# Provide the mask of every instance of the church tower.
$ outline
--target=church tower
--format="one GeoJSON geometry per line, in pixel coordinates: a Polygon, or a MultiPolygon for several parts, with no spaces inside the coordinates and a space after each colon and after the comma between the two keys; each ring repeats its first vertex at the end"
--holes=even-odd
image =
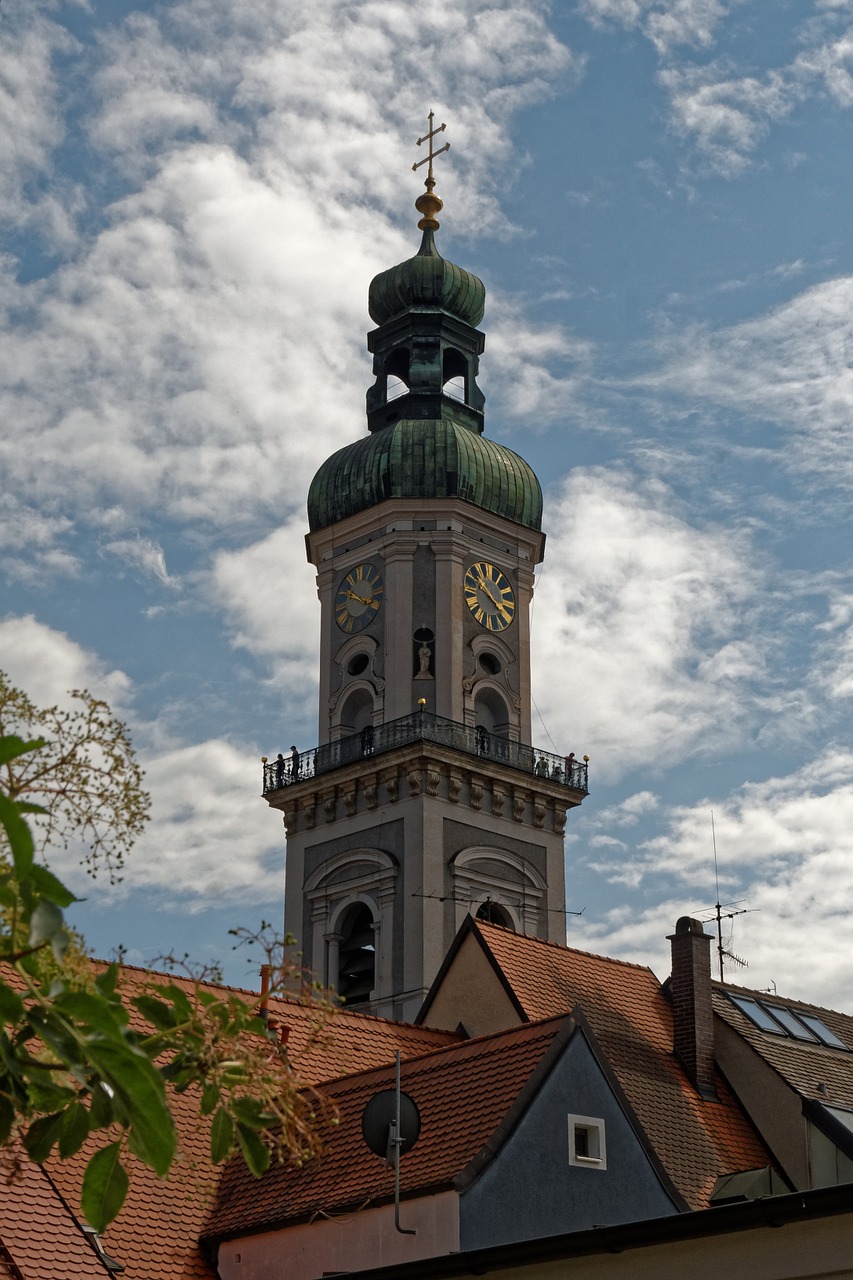
{"type": "Polygon", "coordinates": [[[307,551],[316,571],[321,614],[319,745],[265,765],[264,798],[284,815],[286,829],[285,928],[299,943],[304,965],[352,1005],[392,1018],[413,1019],[461,922],[469,911],[536,937],[565,942],[564,830],[567,810],[581,803],[587,790],[586,763],[536,750],[531,745],[529,618],[535,567],[543,559],[542,493],[534,472],[516,453],[484,436],[484,397],[477,384],[485,290],[480,279],[441,257],[434,242],[442,203],[433,188],[434,139],[440,132],[429,115],[426,192],[416,201],[423,238],[415,257],[378,275],[369,286],[369,313],[376,327],[368,336],[375,379],[367,394],[367,436],[333,454],[318,470],[309,490],[307,551]]]}

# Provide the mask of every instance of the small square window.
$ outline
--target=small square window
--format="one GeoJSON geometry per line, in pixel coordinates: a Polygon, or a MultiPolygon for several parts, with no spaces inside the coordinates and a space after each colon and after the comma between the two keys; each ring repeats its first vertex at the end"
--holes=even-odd
{"type": "Polygon", "coordinates": [[[603,1119],[577,1115],[568,1115],[569,1141],[569,1164],[578,1167],[606,1169],[605,1127],[603,1119]]]}

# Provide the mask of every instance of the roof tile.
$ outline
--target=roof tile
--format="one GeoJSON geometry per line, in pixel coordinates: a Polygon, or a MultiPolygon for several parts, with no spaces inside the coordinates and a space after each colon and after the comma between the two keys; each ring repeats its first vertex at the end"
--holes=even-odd
{"type": "Polygon", "coordinates": [[[475,926],[503,972],[527,1018],[533,1019],[554,1015],[580,1005],[637,1116],[677,1189],[692,1208],[706,1207],[716,1179],[722,1174],[766,1165],[773,1162],[721,1075],[716,1080],[719,1103],[702,1100],[673,1055],[672,1009],[652,971],[645,967],[594,955],[519,934],[479,920],[475,926]]]}
{"type": "MultiPolygon", "coordinates": [[[[421,1117],[421,1137],[401,1163],[401,1193],[447,1185],[482,1149],[512,1105],[523,1086],[567,1022],[564,1016],[435,1050],[401,1065],[401,1088],[414,1099],[421,1117]]],[[[393,1066],[351,1076],[326,1086],[323,1092],[339,1110],[339,1125],[325,1153],[300,1170],[281,1166],[271,1169],[258,1184],[251,1178],[242,1162],[232,1161],[223,1177],[207,1234],[212,1238],[272,1227],[286,1221],[360,1207],[393,1194],[394,1171],[366,1146],[360,1126],[365,1105],[376,1093],[394,1088],[393,1066]]]]}
{"type": "MultiPolygon", "coordinates": [[[[196,1099],[189,1093],[170,1097],[180,1139],[180,1155],[168,1178],[161,1179],[131,1156],[127,1160],[132,1185],[124,1208],[102,1237],[107,1252],[126,1267],[131,1280],[214,1280],[215,1274],[197,1244],[221,1171],[211,1166],[206,1128],[198,1124],[196,1099]]],[[[344,1010],[335,1010],[318,1036],[316,1012],[295,1000],[272,998],[269,1008],[289,1030],[288,1055],[298,1078],[309,1086],[346,1073],[391,1063],[398,1047],[403,1058],[460,1040],[455,1033],[415,1027],[344,1010]]],[[[104,1138],[96,1134],[73,1160],[50,1159],[47,1168],[62,1194],[75,1211],[79,1205],[83,1173],[89,1157],[104,1138]]],[[[189,991],[195,984],[186,978],[123,965],[120,982],[124,995],[131,998],[151,981],[173,982],[189,991]]],[[[206,990],[233,991],[257,1002],[258,993],[204,983],[206,990]]],[[[34,1238],[42,1231],[40,1215],[34,1238]]],[[[5,1241],[5,1224],[0,1230],[0,1241],[5,1241]]],[[[49,1248],[51,1237],[48,1230],[44,1247],[49,1248]]],[[[74,1272],[85,1279],[86,1272],[74,1272]]]]}

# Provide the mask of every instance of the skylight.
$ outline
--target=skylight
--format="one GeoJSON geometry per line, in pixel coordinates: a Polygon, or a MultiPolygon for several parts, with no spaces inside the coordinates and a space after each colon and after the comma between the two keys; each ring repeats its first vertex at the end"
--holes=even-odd
{"type": "Polygon", "coordinates": [[[773,1034],[793,1038],[804,1042],[817,1043],[849,1051],[849,1046],[836,1035],[815,1015],[776,1004],[745,997],[729,995],[730,1000],[761,1030],[773,1034]]]}

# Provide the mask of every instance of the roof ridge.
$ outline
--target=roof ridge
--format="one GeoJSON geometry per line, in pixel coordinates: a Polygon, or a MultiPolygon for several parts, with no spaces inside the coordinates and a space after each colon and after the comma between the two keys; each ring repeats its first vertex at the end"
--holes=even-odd
{"type": "MultiPolygon", "coordinates": [[[[252,988],[239,987],[212,979],[196,978],[191,975],[116,961],[112,962],[89,956],[91,963],[106,966],[116,962],[120,971],[127,970],[137,974],[147,974],[153,977],[163,977],[193,984],[198,982],[200,986],[260,998],[261,992],[252,988]]],[[[387,1018],[354,1009],[349,1009],[344,1005],[331,1005],[333,1016],[343,1014],[348,1018],[356,1018],[387,1026],[405,1028],[419,1034],[432,1030],[437,1034],[454,1034],[450,1031],[442,1031],[437,1028],[428,1028],[409,1022],[387,1018]]],[[[270,993],[267,999],[285,1005],[310,1009],[314,1006],[286,993],[270,993]]]]}
{"type": "Polygon", "coordinates": [[[547,948],[555,949],[562,952],[597,960],[622,967],[635,969],[649,973],[657,980],[657,977],[649,966],[591,952],[554,941],[518,932],[510,928],[478,919],[476,923],[477,927],[485,931],[495,930],[512,937],[521,938],[528,942],[547,948]]]}
{"type": "Polygon", "coordinates": [[[767,991],[748,987],[712,979],[712,988],[724,994],[733,991],[739,994],[743,993],[772,1002],[774,1000],[782,1003],[794,1005],[848,1019],[853,1018],[853,1014],[832,1008],[801,1000],[797,998],[767,991]]]}
{"type": "MultiPolygon", "coordinates": [[[[533,1039],[532,1033],[540,1032],[545,1024],[550,1022],[562,1023],[571,1017],[571,1012],[567,1011],[540,1019],[533,1020],[511,1027],[477,1036],[462,1038],[449,1044],[436,1046],[402,1060],[401,1066],[408,1069],[432,1057],[472,1046],[480,1046],[485,1042],[505,1037],[526,1035],[533,1039]]],[[[354,1080],[358,1077],[388,1072],[395,1065],[392,1060],[385,1064],[362,1069],[329,1079],[324,1080],[314,1087],[322,1090],[345,1081],[354,1080]]]]}

